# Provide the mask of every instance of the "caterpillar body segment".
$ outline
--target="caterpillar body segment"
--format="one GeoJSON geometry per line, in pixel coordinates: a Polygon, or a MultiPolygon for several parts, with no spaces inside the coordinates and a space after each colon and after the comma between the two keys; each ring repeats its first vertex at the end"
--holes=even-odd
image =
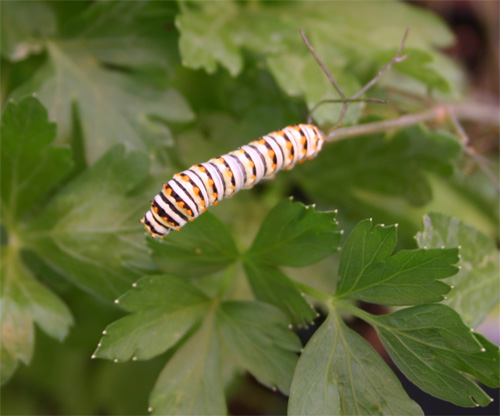
{"type": "Polygon", "coordinates": [[[193,220],[204,212],[210,205],[215,205],[224,198],[231,197],[241,189],[248,189],[252,187],[262,179],[272,178],[281,169],[290,169],[296,164],[315,157],[322,147],[324,139],[318,128],[310,124],[301,124],[290,126],[262,137],[227,154],[193,166],[182,172],[175,174],[171,180],[164,185],[162,190],[151,203],[151,207],[141,220],[149,234],[153,237],[163,237],[173,230],[178,230],[189,221],[193,220]]]}

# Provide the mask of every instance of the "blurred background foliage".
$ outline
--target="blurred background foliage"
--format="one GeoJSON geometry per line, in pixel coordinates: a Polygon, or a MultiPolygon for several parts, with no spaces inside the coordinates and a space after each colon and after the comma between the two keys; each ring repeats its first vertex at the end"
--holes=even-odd
{"type": "MultiPolygon", "coordinates": [[[[1,105],[35,93],[48,112],[48,119],[57,123],[55,144],[71,149],[73,164],[64,180],[51,190],[52,195],[65,186],[51,201],[41,199],[11,227],[2,218],[2,246],[20,231],[22,261],[33,275],[68,304],[74,323],[62,344],[37,328],[30,366],[21,365],[2,391],[2,414],[144,414],[148,396],[168,352],[150,361],[121,364],[89,360],[106,325],[124,314],[110,302],[142,274],[156,270],[147,253],[143,230],[137,222],[160,184],[179,170],[231,150],[270,131],[307,120],[307,110],[322,99],[339,97],[304,45],[297,30],[301,27],[347,94],[353,94],[385,65],[398,48],[406,26],[412,28],[404,51],[410,57],[384,76],[367,96],[390,99],[391,105],[357,103],[349,106],[345,125],[388,118],[425,109],[428,92],[438,103],[460,100],[498,104],[498,3],[482,1],[344,2],[243,1],[239,2],[81,1],[5,1],[1,2],[1,105]],[[66,251],[62,247],[96,260],[93,266],[66,251]],[[107,225],[110,237],[87,231],[107,225]],[[32,235],[42,231],[49,235],[41,239],[32,235]]],[[[456,141],[450,134],[432,126],[410,128],[391,136],[373,135],[326,145],[320,157],[217,206],[212,212],[230,226],[239,245],[248,246],[267,211],[283,196],[292,195],[321,209],[339,209],[339,223],[348,231],[360,219],[372,217],[376,223],[400,223],[400,247],[412,248],[424,214],[433,210],[459,217],[498,241],[498,195],[493,184],[459,148],[442,144],[456,141]]],[[[273,414],[285,412],[285,399],[241,375],[229,384],[230,411],[235,414],[273,414]]],[[[466,124],[472,147],[497,169],[498,131],[489,126],[466,124]]],[[[306,269],[289,271],[291,276],[331,293],[333,286],[330,259],[306,269]]],[[[315,122],[325,129],[337,122],[340,106],[324,105],[315,115],[315,122]]],[[[422,392],[422,407],[434,414],[458,411],[442,409],[422,392]]],[[[499,311],[483,324],[484,333],[498,343],[498,332],[493,331],[499,311]]]]}

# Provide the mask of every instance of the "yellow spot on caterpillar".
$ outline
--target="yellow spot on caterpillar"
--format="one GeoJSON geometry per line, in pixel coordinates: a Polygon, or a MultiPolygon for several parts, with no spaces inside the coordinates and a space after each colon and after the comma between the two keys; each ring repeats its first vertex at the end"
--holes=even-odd
{"type": "Polygon", "coordinates": [[[267,142],[263,139],[260,139],[256,142],[259,144],[264,144],[267,142]]]}
{"type": "Polygon", "coordinates": [[[183,181],[189,182],[190,180],[189,176],[188,175],[184,175],[182,178],[183,181]]]}
{"type": "Polygon", "coordinates": [[[273,158],[275,156],[275,152],[273,150],[269,150],[268,153],[269,157],[273,158]]]}

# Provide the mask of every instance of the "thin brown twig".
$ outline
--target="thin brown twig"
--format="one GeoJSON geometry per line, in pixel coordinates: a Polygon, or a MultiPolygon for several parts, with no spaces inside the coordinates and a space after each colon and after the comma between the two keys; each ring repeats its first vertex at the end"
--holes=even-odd
{"type": "Polygon", "coordinates": [[[404,115],[398,118],[340,128],[329,132],[324,139],[328,142],[364,135],[390,131],[412,125],[429,122],[442,122],[448,119],[449,114],[452,112],[457,119],[462,120],[474,121],[480,123],[500,126],[500,120],[498,116],[500,108],[495,106],[486,105],[475,103],[469,104],[439,104],[421,112],[404,115]]]}
{"type": "Polygon", "coordinates": [[[344,103],[347,98],[341,88],[326,66],[323,63],[308,40],[302,28],[300,28],[300,32],[304,42],[309,50],[320,66],[341,97],[344,103]]]}
{"type": "Polygon", "coordinates": [[[374,86],[382,76],[385,73],[390,70],[395,63],[399,63],[406,59],[408,55],[400,56],[406,42],[407,37],[410,29],[406,28],[403,38],[396,53],[383,69],[381,69],[373,79],[366,84],[366,85],[349,99],[353,99],[357,98],[374,86]]]}
{"type": "Polygon", "coordinates": [[[318,103],[309,111],[308,120],[309,124],[312,120],[312,113],[322,104],[329,102],[343,103],[340,115],[338,120],[331,130],[337,129],[342,123],[350,103],[364,101],[381,102],[383,101],[375,101],[372,99],[358,99],[361,95],[375,85],[376,83],[384,73],[391,69],[393,65],[406,59],[407,55],[400,56],[407,38],[409,32],[409,28],[406,29],[401,43],[396,53],[389,63],[381,70],[377,74],[377,75],[355,94],[351,97],[347,98],[342,89],[328,69],[316,53],[309,41],[303,30],[300,27],[300,32],[303,40],[306,46],[309,50],[340,96],[341,100],[323,100],[318,103]]]}

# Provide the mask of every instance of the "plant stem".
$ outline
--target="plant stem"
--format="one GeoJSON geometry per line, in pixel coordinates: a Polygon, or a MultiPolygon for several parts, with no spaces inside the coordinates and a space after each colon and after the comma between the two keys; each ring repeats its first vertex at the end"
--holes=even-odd
{"type": "Polygon", "coordinates": [[[333,305],[342,309],[372,325],[375,326],[377,325],[373,315],[365,311],[358,307],[353,304],[343,300],[338,300],[333,297],[333,305]]]}
{"type": "Polygon", "coordinates": [[[395,119],[376,122],[340,128],[330,131],[324,140],[330,142],[353,137],[389,131],[402,128],[408,126],[426,122],[436,122],[440,123],[446,121],[452,116],[457,119],[471,121],[488,124],[500,125],[500,109],[495,106],[474,103],[472,104],[440,104],[422,112],[404,115],[395,119]]]}
{"type": "Polygon", "coordinates": [[[312,297],[326,304],[331,304],[332,296],[326,293],[309,286],[299,282],[294,281],[294,283],[303,293],[312,297]]]}

